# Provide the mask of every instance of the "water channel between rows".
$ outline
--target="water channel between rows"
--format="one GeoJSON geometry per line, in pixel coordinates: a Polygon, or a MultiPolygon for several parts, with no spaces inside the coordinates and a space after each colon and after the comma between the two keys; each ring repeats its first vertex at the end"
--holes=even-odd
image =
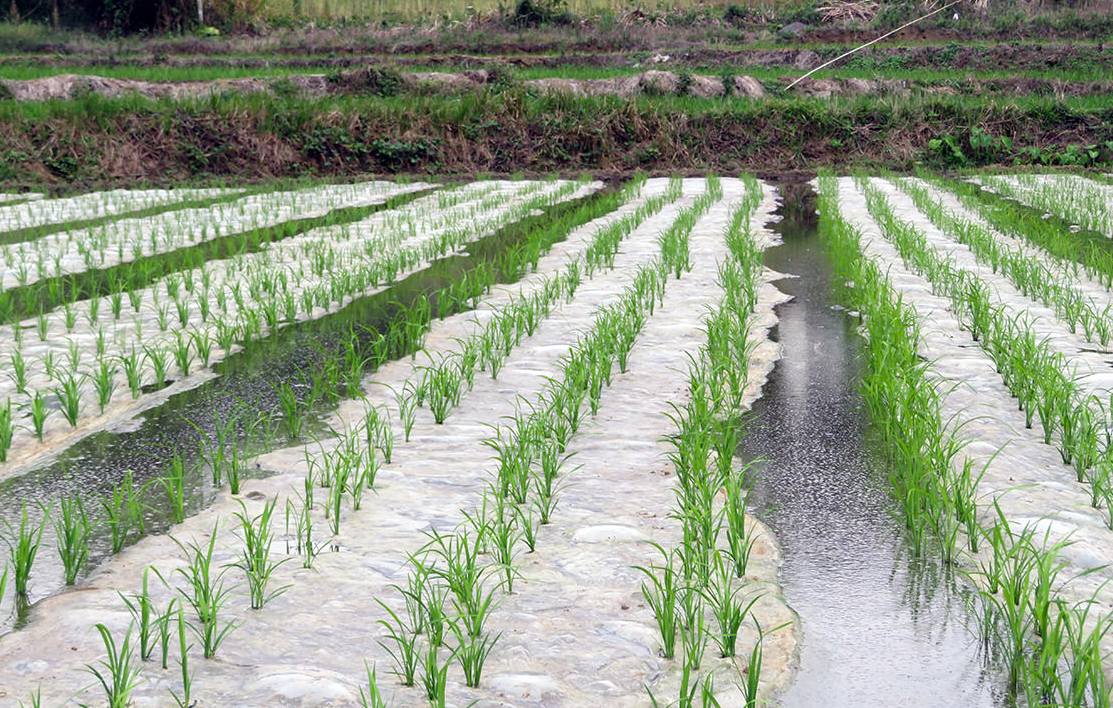
{"type": "Polygon", "coordinates": [[[746,462],[756,461],[751,503],[775,532],[783,550],[782,582],[785,600],[800,615],[803,631],[797,679],[773,704],[787,708],[890,706],[945,706],[986,707],[1006,704],[997,674],[983,663],[978,641],[970,629],[962,589],[946,577],[937,560],[912,558],[892,516],[884,458],[870,434],[865,407],[856,386],[860,375],[859,348],[865,344],[855,330],[857,320],[837,306],[829,263],[818,236],[813,190],[789,185],[779,212],[783,219],[773,226],[785,243],[766,252],[766,266],[789,276],[776,285],[794,299],[777,307],[779,323],[772,333],[784,350],[755,408],[739,453],[746,462]]]}

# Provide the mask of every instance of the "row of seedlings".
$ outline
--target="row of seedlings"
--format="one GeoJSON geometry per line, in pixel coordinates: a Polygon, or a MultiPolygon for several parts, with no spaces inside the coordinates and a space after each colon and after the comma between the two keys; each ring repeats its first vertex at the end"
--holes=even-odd
{"type": "MultiPolygon", "coordinates": [[[[1107,617],[1095,617],[1092,602],[1071,604],[1056,595],[1062,579],[1064,543],[1051,543],[1032,523],[1019,528],[1005,517],[997,504],[986,510],[978,489],[980,476],[966,455],[954,420],[943,415],[944,403],[954,384],[935,373],[932,363],[924,358],[920,317],[895,288],[886,267],[865,254],[862,235],[840,213],[840,191],[834,176],[820,176],[820,228],[837,273],[847,284],[843,294],[863,318],[863,333],[867,340],[867,364],[862,390],[871,417],[886,442],[896,503],[914,549],[924,553],[932,543],[944,563],[977,568],[968,574],[978,587],[980,601],[979,626],[987,650],[1006,665],[1011,694],[1031,705],[1108,706],[1110,691],[1102,664],[1101,641],[1111,627],[1107,617]]],[[[908,247],[905,262],[914,271],[928,252],[908,247]]],[[[957,286],[939,284],[935,287],[945,292],[958,292],[957,286]]]]}
{"type": "MultiPolygon", "coordinates": [[[[757,289],[762,281],[762,251],[750,230],[751,217],[761,199],[761,184],[748,177],[746,198],[734,213],[726,235],[731,257],[719,267],[719,283],[724,292],[721,304],[703,320],[708,340],[689,364],[687,402],[667,413],[676,429],[666,438],[673,449],[668,455],[676,474],[675,503],[671,516],[679,520],[683,530],[681,545],[668,549],[658,546],[663,561],[639,569],[646,577],[641,592],[655,616],[663,658],[674,659],[680,649],[680,679],[677,699],[667,705],[717,707],[714,666],[699,677],[709,641],[713,642],[722,661],[736,670],[744,706],[758,706],[764,636],[785,626],[762,628],[753,609],[766,591],[747,580],[747,568],[758,530],[746,512],[753,468],[735,469],[734,454],[744,430],[743,411],[752,345],[751,318],[757,303],[757,289]],[[754,624],[756,638],[743,667],[734,664],[747,620],[754,624]]],[[[650,689],[651,705],[664,705],[650,689]]]]}
{"type": "MultiPolygon", "coordinates": [[[[405,687],[420,685],[430,706],[445,706],[450,666],[459,662],[466,686],[479,686],[484,663],[499,639],[484,629],[502,594],[512,592],[519,573],[515,566],[520,545],[532,552],[538,547],[540,527],[548,523],[557,503],[561,477],[568,461],[567,445],[589,417],[598,414],[602,390],[611,384],[617,368],[620,372],[647,317],[662,301],[669,274],[687,269],[687,238],[697,219],[723,194],[717,179],[709,178],[708,191],[682,212],[660,239],[660,257],[641,267],[618,301],[599,310],[593,328],[581,336],[561,361],[560,371],[530,405],[521,408],[487,441],[497,460],[479,509],[463,513],[466,519],[454,534],[431,530],[429,543],[411,557],[412,570],[404,587],[398,586],[402,601],[399,610],[380,600],[389,617],[384,645],[393,659],[393,673],[405,687]]],[[[370,694],[382,695],[372,674],[370,694]]]]}
{"type": "Polygon", "coordinates": [[[26,241],[0,246],[0,288],[26,286],[39,280],[104,268],[203,243],[226,235],[250,231],[309,216],[321,216],[337,209],[375,204],[395,194],[419,188],[424,185],[399,185],[389,182],[365,182],[349,185],[330,185],[289,192],[274,192],[251,195],[231,202],[220,202],[206,207],[165,212],[153,216],[115,221],[96,226],[65,231],[26,241]]]}
{"type": "MultiPolygon", "coordinates": [[[[115,293],[107,298],[114,319],[105,326],[97,323],[103,298],[39,319],[40,337],[67,341],[69,345],[28,342],[25,355],[23,327],[14,328],[15,346],[7,355],[12,367],[8,382],[0,382],[0,395],[6,396],[8,416],[0,422],[0,462],[10,445],[8,434],[21,427],[41,440],[46,428],[52,393],[69,427],[76,427],[83,410],[93,403],[102,414],[117,390],[126,386],[137,399],[148,385],[164,388],[172,376],[186,377],[196,365],[205,368],[236,348],[238,341],[249,342],[286,324],[321,315],[356,295],[391,282],[401,274],[455,250],[478,235],[496,229],[534,209],[564,198],[578,187],[573,182],[545,189],[537,185],[538,195],[512,202],[491,217],[464,222],[465,226],[427,232],[415,240],[402,231],[387,231],[366,243],[366,248],[320,251],[312,241],[302,240],[300,254],[266,250],[172,275],[151,288],[126,291],[135,313],[130,324],[123,320],[123,293],[115,293]],[[70,336],[81,310],[89,324],[70,336]],[[91,363],[86,360],[90,345],[96,352],[91,363]],[[62,317],[67,333],[59,332],[62,317]]],[[[420,199],[412,208],[423,209],[420,199]]]]}

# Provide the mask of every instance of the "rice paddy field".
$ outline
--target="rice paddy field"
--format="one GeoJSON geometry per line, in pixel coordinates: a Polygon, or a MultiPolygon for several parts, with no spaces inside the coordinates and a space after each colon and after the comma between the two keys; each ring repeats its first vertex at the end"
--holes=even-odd
{"type": "Polygon", "coordinates": [[[4,225],[0,513],[5,531],[1,690],[10,705],[641,705],[808,705],[820,698],[851,706],[889,697],[916,705],[926,680],[968,705],[1109,705],[1113,480],[1110,459],[1110,185],[1103,176],[1040,173],[820,175],[809,183],[783,184],[742,177],[351,182],[278,190],[118,190],[0,205],[4,225]]]}
{"type": "Polygon", "coordinates": [[[205,26],[169,0],[99,18],[78,1],[60,0],[57,17],[15,0],[0,23],[0,707],[455,707],[1108,708],[1113,686],[1113,38],[1105,0],[1053,7],[1023,2],[961,3],[850,55],[849,50],[935,7],[896,3],[414,4],[349,0],[206,4],[205,26]]]}

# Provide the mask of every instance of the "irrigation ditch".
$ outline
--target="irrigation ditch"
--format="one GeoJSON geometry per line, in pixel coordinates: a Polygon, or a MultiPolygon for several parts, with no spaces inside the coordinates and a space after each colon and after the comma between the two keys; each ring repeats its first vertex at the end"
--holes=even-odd
{"type": "Polygon", "coordinates": [[[781,185],[784,201],[777,213],[783,218],[771,227],[783,241],[765,253],[766,266],[785,275],[776,285],[792,299],[777,307],[778,322],[772,334],[783,352],[755,406],[739,454],[753,471],[751,499],[777,537],[783,552],[782,581],[786,600],[800,616],[803,635],[797,679],[777,701],[786,708],[823,705],[838,706],[882,705],[935,706],[943,695],[964,707],[1005,705],[999,673],[982,665],[977,637],[970,630],[966,607],[971,592],[940,566],[939,559],[912,553],[893,514],[892,492],[885,456],[858,391],[862,375],[860,319],[841,305],[828,256],[819,237],[815,195],[809,185],[781,185]]]}

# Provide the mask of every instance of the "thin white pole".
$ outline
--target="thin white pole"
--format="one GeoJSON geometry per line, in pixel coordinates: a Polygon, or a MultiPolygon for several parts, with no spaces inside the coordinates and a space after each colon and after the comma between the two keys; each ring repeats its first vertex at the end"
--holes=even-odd
{"type": "Polygon", "coordinates": [[[811,70],[787,86],[786,90],[790,89],[794,86],[814,73],[833,64],[846,57],[860,50],[884,39],[896,33],[941,11],[960,3],[963,0],[953,0],[953,1],[923,16],[909,22],[891,31],[853,49],[848,51],[829,61],[811,70]]]}

